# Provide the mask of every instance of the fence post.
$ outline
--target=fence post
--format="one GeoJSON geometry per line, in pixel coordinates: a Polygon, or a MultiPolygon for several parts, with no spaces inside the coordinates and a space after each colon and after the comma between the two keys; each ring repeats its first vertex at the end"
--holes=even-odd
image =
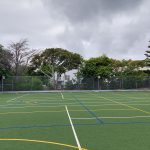
{"type": "Polygon", "coordinates": [[[138,87],[137,78],[136,81],[136,90],[138,87]]]}
{"type": "Polygon", "coordinates": [[[33,89],[33,75],[31,78],[31,92],[33,89]]]}
{"type": "Polygon", "coordinates": [[[2,93],[4,90],[4,82],[5,76],[2,76],[2,93]]]}
{"type": "Polygon", "coordinates": [[[3,76],[2,78],[2,93],[3,91],[3,76]]]}
{"type": "Polygon", "coordinates": [[[123,76],[121,80],[122,80],[122,89],[124,89],[124,83],[123,76]]]}
{"type": "Polygon", "coordinates": [[[94,80],[94,76],[93,79],[93,91],[95,87],[94,83],[95,81],[94,80]]]}
{"type": "Polygon", "coordinates": [[[99,89],[99,77],[98,79],[98,91],[99,89]]]}
{"type": "Polygon", "coordinates": [[[149,86],[148,88],[150,88],[150,76],[148,77],[149,83],[148,87],[149,86]]]}
{"type": "Polygon", "coordinates": [[[99,80],[100,80],[100,76],[98,76],[98,91],[100,89],[99,80]]]}
{"type": "Polygon", "coordinates": [[[12,77],[12,92],[13,90],[13,85],[14,87],[13,83],[14,85],[13,79],[12,77]]]}

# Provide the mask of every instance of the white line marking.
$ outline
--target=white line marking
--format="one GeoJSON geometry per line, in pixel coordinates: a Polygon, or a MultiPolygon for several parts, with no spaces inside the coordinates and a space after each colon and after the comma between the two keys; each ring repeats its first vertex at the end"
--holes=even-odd
{"type": "MultiPolygon", "coordinates": [[[[128,116],[126,117],[97,117],[100,118],[104,118],[117,119],[127,119],[130,118],[128,119],[133,118],[150,118],[150,116],[128,116]]],[[[90,118],[70,118],[73,120],[94,120],[96,118],[94,117],[90,118]]]]}
{"type": "Polygon", "coordinates": [[[69,113],[67,106],[65,106],[68,117],[71,125],[72,129],[76,142],[79,149],[80,150],[82,150],[79,140],[77,136],[77,134],[75,130],[74,126],[69,113]]]}
{"type": "MultiPolygon", "coordinates": [[[[116,106],[121,104],[113,104],[115,103],[107,104],[102,104],[100,105],[96,103],[91,103],[89,104],[83,103],[87,105],[86,106],[116,106]],[[98,105],[96,105],[96,104],[97,104],[98,105]]],[[[66,104],[65,100],[63,104],[69,106],[81,106],[77,104],[74,102],[73,103],[69,102],[71,103],[67,102],[66,104]]],[[[51,103],[39,103],[37,104],[44,105],[56,105],[61,103],[53,103],[49,102],[51,103]]],[[[132,103],[129,104],[134,106],[135,105],[135,106],[138,105],[140,106],[145,105],[150,105],[150,104],[140,104],[142,103],[138,104],[139,103],[136,104],[137,103],[132,104],[134,103],[130,104],[132,103]]],[[[21,104],[15,104],[18,105],[23,105],[21,104]]],[[[0,106],[4,106],[4,105],[0,105],[0,106]]],[[[123,104],[128,104],[126,103],[125,103],[123,104]]],[[[62,100],[63,100],[63,99],[62,98],[62,100]]],[[[31,103],[32,103],[32,102],[31,101],[31,103]]],[[[6,106],[7,105],[5,105],[5,106],[6,106]]]]}
{"type": "Polygon", "coordinates": [[[28,94],[24,94],[24,95],[11,99],[6,102],[8,103],[12,101],[14,101],[27,95],[30,95],[28,94]]]}
{"type": "MultiPolygon", "coordinates": [[[[21,106],[23,104],[16,104],[14,105],[11,104],[7,105],[0,105],[0,108],[3,108],[1,109],[6,108],[21,108],[32,107],[36,108],[37,107],[38,108],[39,107],[43,108],[41,107],[45,108],[44,107],[46,108],[47,107],[64,107],[64,105],[56,105],[52,106],[44,105],[46,106],[42,105],[44,106],[39,105],[33,106],[29,105],[25,105],[21,106]]],[[[150,104],[130,104],[133,106],[141,106],[150,105],[150,104]]],[[[105,106],[103,105],[87,105],[85,106],[90,106],[94,107],[105,106]]],[[[82,105],[69,105],[67,106],[75,107],[79,107],[82,105]]],[[[110,105],[109,103],[109,106],[117,106],[120,104],[112,104],[110,105]]],[[[133,110],[132,108],[131,110],[133,110]]]]}

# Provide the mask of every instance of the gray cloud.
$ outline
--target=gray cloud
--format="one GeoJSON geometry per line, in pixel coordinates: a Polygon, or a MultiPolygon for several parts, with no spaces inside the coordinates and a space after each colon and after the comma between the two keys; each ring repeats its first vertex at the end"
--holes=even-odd
{"type": "Polygon", "coordinates": [[[88,21],[96,17],[106,17],[106,18],[113,15],[117,13],[121,13],[125,11],[132,11],[137,8],[142,1],[140,0],[43,0],[44,5],[50,8],[53,7],[58,9],[54,10],[57,11],[59,13],[63,14],[71,21],[76,22],[74,23],[79,22],[88,21]]]}
{"type": "Polygon", "coordinates": [[[12,0],[14,1],[6,0],[0,0],[0,16],[1,20],[0,29],[1,36],[0,37],[0,43],[7,46],[10,41],[15,41],[21,38],[28,38],[29,41],[32,48],[60,47],[77,52],[81,54],[86,58],[98,56],[104,54],[117,59],[125,58],[140,59],[144,59],[144,52],[146,49],[148,42],[147,42],[150,38],[150,22],[149,18],[150,10],[149,11],[150,1],[148,0],[25,0],[12,0]]]}

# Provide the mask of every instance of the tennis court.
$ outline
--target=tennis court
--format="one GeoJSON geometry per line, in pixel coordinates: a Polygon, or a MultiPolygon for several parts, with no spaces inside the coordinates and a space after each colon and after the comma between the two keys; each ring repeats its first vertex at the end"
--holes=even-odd
{"type": "Polygon", "coordinates": [[[92,150],[149,150],[150,148],[150,95],[149,91],[127,92],[96,92],[63,92],[31,93],[0,93],[0,149],[5,150],[51,150],[87,150],[85,149],[92,150]]]}

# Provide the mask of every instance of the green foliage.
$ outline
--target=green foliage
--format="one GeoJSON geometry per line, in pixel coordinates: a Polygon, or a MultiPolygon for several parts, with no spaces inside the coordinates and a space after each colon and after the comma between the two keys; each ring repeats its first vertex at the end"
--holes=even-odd
{"type": "MultiPolygon", "coordinates": [[[[149,50],[147,50],[145,56],[146,56],[145,63],[147,66],[150,66],[150,45],[148,46],[149,50]]],[[[149,40],[149,42],[150,42],[150,41],[149,40]]]]}
{"type": "Polygon", "coordinates": [[[42,90],[43,88],[42,81],[37,77],[32,77],[32,90],[42,90]]]}
{"type": "MultiPolygon", "coordinates": [[[[91,78],[92,81],[93,79],[94,87],[98,77],[99,75],[101,80],[102,78],[103,82],[100,84],[105,84],[106,86],[105,79],[111,79],[114,77],[123,77],[121,78],[130,77],[136,77],[145,78],[143,77],[148,75],[139,69],[145,66],[145,62],[141,60],[117,60],[106,57],[108,56],[103,55],[103,56],[95,58],[92,58],[88,60],[84,61],[84,63],[81,67],[77,75],[78,79],[79,78],[83,77],[84,78],[83,82],[88,84],[87,81],[89,82],[89,78],[91,78]]],[[[111,85],[115,83],[118,84],[119,81],[115,81],[111,80],[112,84],[110,83],[111,85]]]]}
{"type": "Polygon", "coordinates": [[[54,90],[54,86],[52,82],[49,81],[47,84],[48,89],[50,90],[54,90]]]}
{"type": "Polygon", "coordinates": [[[148,58],[145,59],[146,66],[150,66],[150,59],[148,58]]]}
{"type": "Polygon", "coordinates": [[[50,49],[46,49],[41,55],[35,55],[31,61],[30,72],[35,72],[35,71],[38,67],[39,71],[38,71],[39,73],[41,69],[45,71],[44,72],[51,76],[52,76],[53,72],[55,72],[59,74],[61,74],[65,73],[65,72],[73,69],[77,69],[82,63],[82,58],[79,54],[73,53],[63,49],[59,48],[48,48],[50,49]]]}
{"type": "Polygon", "coordinates": [[[76,88],[76,84],[72,82],[74,81],[71,80],[65,83],[65,89],[68,90],[72,90],[76,88]]]}
{"type": "Polygon", "coordinates": [[[12,54],[8,51],[1,45],[0,46],[0,76],[7,76],[11,74],[11,66],[12,54]]]}
{"type": "Polygon", "coordinates": [[[103,56],[96,58],[92,58],[88,60],[85,61],[83,66],[82,66],[80,71],[83,77],[93,77],[97,78],[99,76],[102,78],[109,78],[107,77],[111,76],[113,70],[112,65],[112,59],[108,58],[107,56],[103,55],[103,56]]]}
{"type": "Polygon", "coordinates": [[[144,61],[140,61],[126,60],[126,65],[123,67],[124,69],[121,73],[120,75],[123,76],[145,76],[146,74],[142,71],[139,69],[144,66],[144,61]]]}
{"type": "Polygon", "coordinates": [[[29,77],[23,76],[21,77],[14,77],[14,84],[13,82],[14,86],[14,90],[19,91],[24,91],[37,90],[41,90],[43,89],[42,80],[40,78],[36,77],[29,77]]]}

